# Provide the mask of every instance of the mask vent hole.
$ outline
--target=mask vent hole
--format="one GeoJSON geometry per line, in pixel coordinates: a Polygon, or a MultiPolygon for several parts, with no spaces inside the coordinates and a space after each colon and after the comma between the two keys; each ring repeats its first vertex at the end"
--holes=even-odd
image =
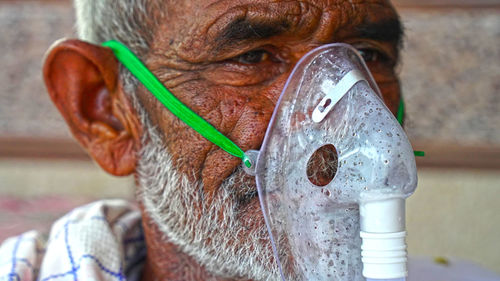
{"type": "Polygon", "coordinates": [[[313,184],[317,186],[324,186],[330,183],[336,175],[338,167],[338,154],[336,149],[334,145],[329,144],[321,147],[314,152],[310,158],[307,163],[306,171],[309,181],[313,184]]]}

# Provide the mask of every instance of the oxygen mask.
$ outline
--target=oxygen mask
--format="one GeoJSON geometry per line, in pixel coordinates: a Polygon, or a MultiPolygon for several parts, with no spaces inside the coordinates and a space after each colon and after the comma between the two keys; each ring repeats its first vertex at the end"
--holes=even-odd
{"type": "Polygon", "coordinates": [[[405,216],[405,198],[412,194],[417,184],[417,179],[414,153],[405,133],[396,119],[383,102],[377,86],[359,55],[351,46],[343,44],[332,44],[315,49],[303,57],[291,74],[282,93],[271,120],[260,152],[248,155],[256,155],[255,175],[262,207],[271,236],[276,257],[279,261],[284,280],[363,280],[362,271],[365,277],[381,279],[404,278],[406,273],[405,216]]]}
{"type": "Polygon", "coordinates": [[[405,210],[405,200],[416,189],[417,181],[414,153],[405,133],[396,119],[383,102],[377,86],[359,54],[347,44],[330,44],[312,50],[301,59],[292,72],[279,99],[270,122],[260,151],[243,151],[204,120],[182,104],[153,76],[137,58],[120,43],[113,41],[104,44],[112,48],[118,58],[170,111],[195,130],[227,152],[242,159],[246,172],[255,175],[262,209],[271,238],[273,249],[284,280],[341,280],[386,279],[401,280],[406,277],[405,210]]]}

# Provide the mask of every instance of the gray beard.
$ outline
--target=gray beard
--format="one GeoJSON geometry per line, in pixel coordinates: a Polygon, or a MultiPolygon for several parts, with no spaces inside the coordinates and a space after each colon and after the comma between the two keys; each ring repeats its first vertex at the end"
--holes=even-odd
{"type": "Polygon", "coordinates": [[[202,182],[190,182],[184,175],[179,174],[173,166],[172,159],[164,147],[160,133],[152,126],[146,118],[142,118],[145,135],[138,165],[137,172],[140,188],[139,199],[143,202],[145,210],[169,241],[176,245],[185,253],[192,257],[214,275],[227,278],[243,278],[257,280],[281,280],[277,265],[274,261],[271,247],[261,241],[270,241],[265,225],[257,229],[247,230],[242,236],[242,231],[244,227],[238,219],[237,197],[235,192],[255,192],[254,188],[247,184],[242,186],[241,172],[237,171],[225,180],[208,207],[203,202],[202,182]],[[197,209],[191,206],[202,206],[197,209]],[[233,187],[237,181],[238,187],[233,187]]]}

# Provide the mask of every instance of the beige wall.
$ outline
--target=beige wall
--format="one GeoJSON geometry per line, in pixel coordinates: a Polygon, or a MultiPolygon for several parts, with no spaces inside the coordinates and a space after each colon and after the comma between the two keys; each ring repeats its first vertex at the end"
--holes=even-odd
{"type": "Polygon", "coordinates": [[[407,210],[408,248],[410,255],[422,255],[434,257],[456,257],[475,262],[500,274],[500,172],[493,170],[471,170],[419,169],[419,182],[417,190],[407,201],[407,210]]]}

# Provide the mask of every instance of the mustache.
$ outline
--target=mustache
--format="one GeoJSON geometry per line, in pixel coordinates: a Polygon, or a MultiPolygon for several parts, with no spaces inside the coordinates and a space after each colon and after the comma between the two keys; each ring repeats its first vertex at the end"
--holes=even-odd
{"type": "Polygon", "coordinates": [[[221,187],[234,196],[235,202],[238,206],[243,206],[247,204],[258,195],[256,181],[255,176],[250,175],[246,173],[241,165],[238,165],[234,171],[222,182],[221,187]]]}

